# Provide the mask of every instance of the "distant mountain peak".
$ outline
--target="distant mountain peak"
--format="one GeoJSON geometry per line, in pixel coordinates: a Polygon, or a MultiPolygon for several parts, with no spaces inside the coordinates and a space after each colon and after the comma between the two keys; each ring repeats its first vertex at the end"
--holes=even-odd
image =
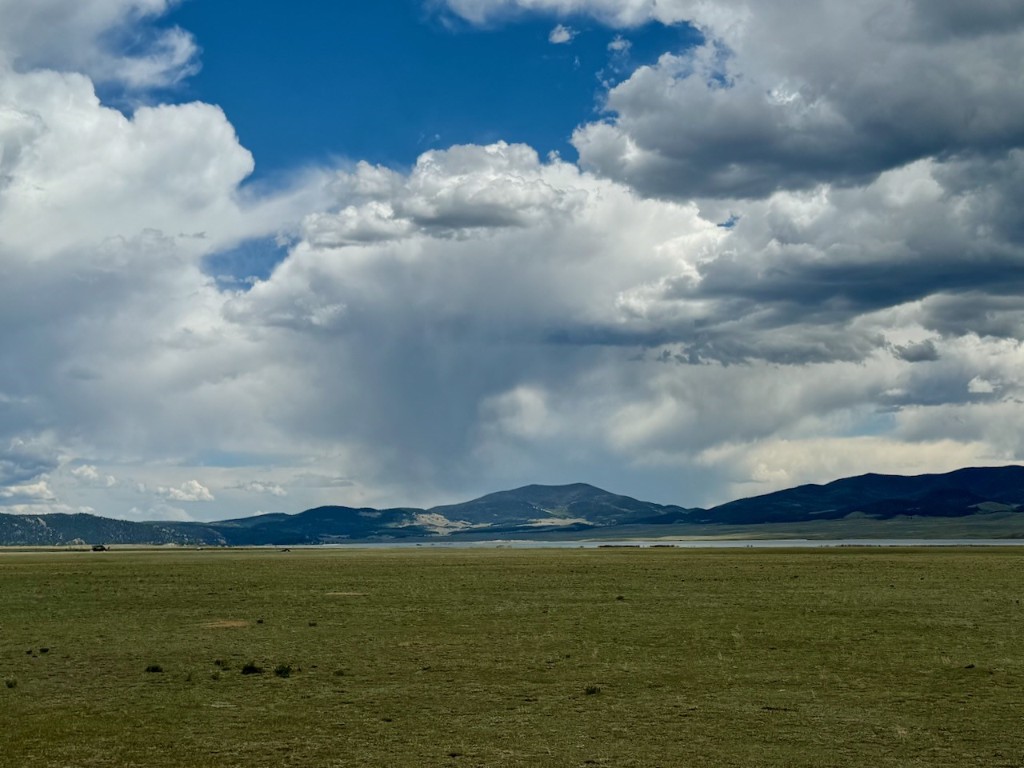
{"type": "Polygon", "coordinates": [[[966,517],[976,513],[978,504],[992,503],[1013,509],[1024,504],[1024,467],[1017,464],[999,467],[969,467],[946,473],[909,476],[872,473],[835,480],[823,485],[809,484],[730,502],[703,512],[699,518],[704,522],[722,524],[761,524],[771,522],[800,522],[843,518],[857,513],[884,519],[909,515],[943,517],[966,517]]]}
{"type": "Polygon", "coordinates": [[[22,515],[0,514],[0,545],[138,544],[227,545],[310,544],[344,541],[420,539],[475,536],[488,538],[551,536],[579,533],[645,530],[656,536],[670,525],[703,526],[702,534],[712,533],[715,525],[754,526],[770,523],[826,523],[830,521],[891,520],[897,518],[969,518],[978,514],[1009,516],[1023,535],[1024,507],[1024,465],[966,468],[947,473],[907,476],[872,473],[836,480],[822,485],[810,484],[731,502],[707,510],[661,505],[615,494],[585,483],[550,485],[533,484],[494,493],[466,502],[425,509],[411,508],[382,509],[322,506],[294,514],[274,513],[213,523],[141,522],[114,520],[88,514],[22,515]]]}

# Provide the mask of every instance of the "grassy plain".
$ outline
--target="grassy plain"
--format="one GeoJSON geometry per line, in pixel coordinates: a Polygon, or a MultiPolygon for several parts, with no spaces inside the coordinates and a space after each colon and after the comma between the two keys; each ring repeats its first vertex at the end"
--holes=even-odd
{"type": "Polygon", "coordinates": [[[1024,766],[1024,731],[1019,727],[1024,686],[1023,551],[1007,549],[595,550],[206,551],[0,554],[0,766],[119,766],[838,766],[1024,766]],[[250,663],[264,672],[242,674],[250,663]]]}

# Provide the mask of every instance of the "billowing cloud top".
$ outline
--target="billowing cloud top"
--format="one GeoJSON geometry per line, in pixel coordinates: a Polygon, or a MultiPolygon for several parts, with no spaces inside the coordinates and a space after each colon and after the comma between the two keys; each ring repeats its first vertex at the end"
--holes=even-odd
{"type": "Polygon", "coordinates": [[[38,68],[47,68],[84,73],[96,80],[105,82],[114,81],[136,88],[165,85],[175,82],[195,71],[197,48],[190,34],[176,27],[160,29],[140,26],[145,21],[163,15],[177,0],[0,0],[0,63],[22,71],[38,68]],[[139,36],[145,40],[142,50],[131,54],[123,52],[127,45],[138,48],[139,36]]]}
{"type": "Polygon", "coordinates": [[[928,471],[1021,460],[1024,256],[1024,97],[1018,83],[1024,44],[1024,10],[1005,2],[606,2],[579,0],[449,0],[450,10],[491,29],[515,13],[546,14],[561,43],[582,14],[617,30],[616,50],[628,50],[632,28],[647,23],[692,25],[704,41],[637,68],[604,94],[605,115],[575,130],[578,164],[503,141],[430,150],[405,170],[356,161],[305,173],[284,190],[254,192],[243,184],[255,163],[222,110],[209,104],[148,104],[123,114],[97,98],[96,83],[116,83],[134,93],[175,82],[196,67],[196,46],[187,32],[158,25],[166,0],[19,1],[0,0],[0,321],[6,354],[0,372],[0,507],[16,511],[92,511],[134,517],[234,517],[287,501],[289,511],[320,503],[428,504],[522,483],[584,480],[655,500],[692,504],[862,471],[928,471]],[[282,257],[269,274],[228,284],[209,272],[210,259],[261,237],[274,239],[282,257]]]}

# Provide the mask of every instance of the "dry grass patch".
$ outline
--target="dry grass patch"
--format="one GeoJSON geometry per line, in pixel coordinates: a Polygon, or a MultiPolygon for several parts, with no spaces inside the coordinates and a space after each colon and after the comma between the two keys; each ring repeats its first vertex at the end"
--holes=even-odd
{"type": "Polygon", "coordinates": [[[227,619],[223,620],[218,620],[205,623],[202,626],[207,629],[239,629],[251,626],[251,622],[244,620],[236,620],[227,619]]]}

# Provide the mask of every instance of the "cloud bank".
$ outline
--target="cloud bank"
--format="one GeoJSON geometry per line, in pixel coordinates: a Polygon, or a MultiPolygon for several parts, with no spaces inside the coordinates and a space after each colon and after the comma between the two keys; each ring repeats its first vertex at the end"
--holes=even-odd
{"type": "Polygon", "coordinates": [[[655,65],[640,68],[606,95],[607,120],[581,126],[572,139],[585,166],[632,185],[647,194],[682,197],[761,197],[776,190],[810,188],[821,183],[853,185],[869,181],[878,174],[927,157],[1000,153],[1019,146],[1024,128],[1024,93],[1015,85],[1024,51],[1024,10],[1001,0],[890,3],[877,0],[852,4],[826,0],[757,4],[737,0],[717,2],[613,2],[577,0],[527,0],[499,3],[476,0],[449,0],[452,9],[473,21],[487,21],[517,10],[547,10],[563,14],[590,14],[614,26],[627,27],[651,21],[692,24],[706,36],[704,44],[686,51],[667,51],[655,65]]]}
{"type": "Polygon", "coordinates": [[[640,23],[693,24],[705,37],[697,48],[669,51],[605,93],[605,116],[575,130],[578,164],[503,141],[433,150],[404,171],[357,161],[315,171],[286,189],[256,193],[243,186],[254,165],[224,112],[214,105],[152,103],[124,115],[96,97],[97,83],[117,83],[127,94],[175,82],[197,65],[195,44],[186,32],[158,25],[169,4],[155,0],[24,3],[0,0],[0,327],[6,350],[0,373],[0,508],[9,511],[94,511],[128,517],[226,517],[327,503],[427,505],[526,482],[587,481],[656,501],[696,504],[864,471],[924,472],[1023,459],[1024,221],[1024,98],[1018,85],[1024,14],[1007,3],[739,3],[450,0],[449,7],[472,23],[496,25],[516,13],[546,13],[569,33],[568,20],[585,14],[628,35],[640,23]],[[284,257],[267,277],[227,286],[206,271],[209,259],[251,239],[277,237],[284,257]],[[148,42],[130,54],[117,41],[126,35],[148,42]]]}

